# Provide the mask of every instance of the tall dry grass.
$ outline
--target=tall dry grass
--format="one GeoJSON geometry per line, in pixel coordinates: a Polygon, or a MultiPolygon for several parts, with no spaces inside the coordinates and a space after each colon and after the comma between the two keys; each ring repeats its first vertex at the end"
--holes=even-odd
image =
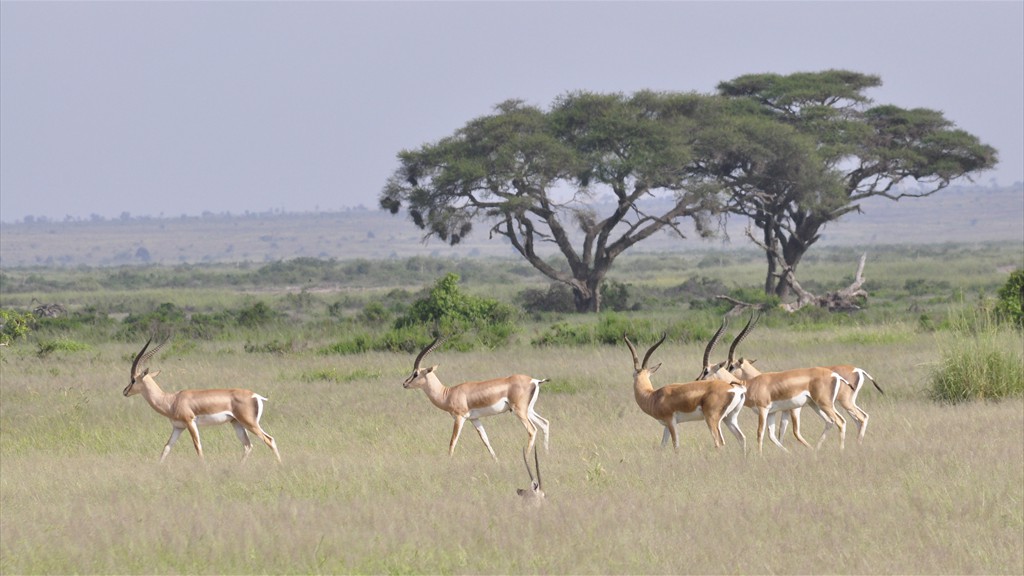
{"type": "MultiPolygon", "coordinates": [[[[467,427],[451,460],[445,455],[452,421],[419,392],[401,389],[413,357],[385,354],[336,357],[244,353],[242,343],[216,342],[159,354],[151,363],[163,388],[247,386],[270,398],[262,424],[281,446],[282,465],[260,444],[244,467],[237,464],[241,449],[230,427],[203,428],[205,465],[184,437],[162,466],[156,462],[171,426],[138,398],[123,398],[132,348],[110,345],[38,359],[30,349],[6,349],[0,367],[0,573],[20,573],[632,573],[1024,573],[1024,404],[1019,400],[946,406],[927,400],[927,367],[938,360],[933,339],[897,325],[857,334],[760,330],[744,345],[767,367],[854,362],[878,377],[887,395],[866,388],[860,402],[872,416],[865,442],[840,453],[833,433],[820,452],[766,448],[764,457],[744,456],[732,436],[718,453],[704,424],[683,425],[680,451],[660,449],[661,427],[638,410],[632,397],[630,353],[623,347],[535,350],[524,346],[499,352],[460,354],[441,349],[432,356],[445,383],[518,372],[551,378],[536,408],[551,421],[551,451],[540,455],[547,502],[539,509],[523,507],[514,492],[529,481],[519,455],[526,435],[516,418],[501,415],[484,421],[500,461],[494,463],[472,429],[467,427]]],[[[693,378],[701,350],[667,343],[655,355],[663,364],[654,385],[693,378]]],[[[748,411],[740,419],[752,448],[755,419],[748,411]]],[[[823,426],[808,414],[804,419],[807,436],[815,438],[823,426]]]]}

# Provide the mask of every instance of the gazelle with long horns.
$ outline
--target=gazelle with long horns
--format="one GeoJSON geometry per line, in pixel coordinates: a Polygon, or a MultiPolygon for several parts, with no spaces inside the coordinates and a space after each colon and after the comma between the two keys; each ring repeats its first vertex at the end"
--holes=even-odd
{"type": "Polygon", "coordinates": [[[667,385],[657,389],[653,388],[650,377],[660,368],[661,363],[649,368],[648,363],[653,353],[665,340],[665,335],[647,351],[641,362],[631,341],[624,335],[624,339],[631,353],[634,366],[634,397],[641,410],[662,424],[665,428],[661,444],[663,448],[671,437],[674,448],[678,449],[679,445],[676,423],[704,420],[709,428],[717,449],[724,445],[724,436],[721,429],[723,421],[738,439],[745,453],[746,449],[745,437],[737,425],[737,417],[744,404],[746,389],[741,385],[733,384],[720,380],[707,380],[667,385]]]}
{"type": "MultiPolygon", "coordinates": [[[[877,390],[884,395],[884,391],[875,379],[863,369],[850,364],[825,366],[849,382],[849,386],[839,386],[836,394],[835,403],[839,404],[853,419],[858,429],[858,443],[862,442],[866,431],[869,415],[855,402],[866,380],[870,379],[877,390]]],[[[731,373],[741,379],[751,379],[763,373],[754,366],[755,359],[735,358],[735,350],[756,324],[757,318],[751,317],[746,326],[734,340],[730,348],[728,359],[724,364],[731,373]]],[[[781,442],[785,433],[786,425],[786,418],[781,418],[778,424],[778,435],[781,442]]],[[[795,409],[791,414],[790,420],[799,419],[799,409],[795,409]]],[[[711,367],[705,359],[705,371],[709,368],[716,368],[720,365],[711,367]]],[[[824,434],[817,444],[819,448],[824,438],[824,434]]]]}
{"type": "MultiPolygon", "coordinates": [[[[759,451],[763,451],[763,441],[766,430],[771,441],[783,450],[788,451],[775,436],[774,427],[777,412],[788,412],[793,423],[794,435],[801,444],[810,447],[800,433],[800,408],[808,404],[825,423],[825,428],[818,443],[819,448],[833,425],[838,427],[840,450],[845,448],[845,420],[833,409],[836,396],[843,384],[850,385],[848,380],[830,368],[816,367],[753,375],[733,366],[738,366],[733,356],[737,344],[745,337],[756,322],[753,315],[731,346],[728,361],[713,365],[708,363],[708,354],[705,355],[702,377],[725,379],[731,378],[747,387],[746,405],[758,413],[757,439],[759,451]]],[[[724,322],[712,342],[716,341],[725,326],[724,322]]]]}
{"type": "Polygon", "coordinates": [[[549,422],[535,411],[535,405],[539,396],[540,385],[548,379],[537,379],[527,375],[519,374],[490,380],[466,382],[450,387],[445,386],[439,379],[436,373],[438,366],[421,367],[422,360],[445,341],[439,336],[418,354],[412,374],[404,380],[403,387],[407,389],[422,389],[435,406],[449,413],[455,420],[449,447],[449,456],[452,456],[465,422],[469,420],[477,431],[491,456],[497,459],[484,428],[479,419],[511,411],[521,420],[528,433],[527,451],[533,449],[538,427],[544,432],[544,448],[548,450],[549,422]]]}
{"type": "Polygon", "coordinates": [[[247,459],[252,449],[252,444],[246,431],[251,432],[263,441],[274,453],[277,460],[281,460],[275,440],[261,428],[260,422],[266,398],[246,389],[227,389],[183,390],[173,393],[165,393],[154,380],[160,371],[150,372],[148,368],[140,368],[167,343],[166,339],[147,352],[152,339],[151,337],[134,359],[130,374],[130,382],[123,392],[126,397],[141,393],[155,411],[169,419],[172,424],[172,433],[160,456],[160,463],[165,459],[183,431],[188,429],[196,451],[202,460],[203,454],[198,427],[230,422],[243,446],[244,450],[242,461],[247,459]]]}

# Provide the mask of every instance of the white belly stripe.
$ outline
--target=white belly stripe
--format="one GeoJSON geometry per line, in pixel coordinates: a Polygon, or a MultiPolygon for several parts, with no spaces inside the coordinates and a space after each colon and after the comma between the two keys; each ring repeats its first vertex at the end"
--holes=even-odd
{"type": "Polygon", "coordinates": [[[195,418],[195,421],[198,426],[205,426],[221,424],[228,422],[234,419],[233,413],[229,411],[200,415],[195,418]]]}
{"type": "Polygon", "coordinates": [[[469,412],[468,418],[473,419],[495,415],[509,411],[509,402],[507,398],[503,398],[491,406],[472,409],[469,412]]]}

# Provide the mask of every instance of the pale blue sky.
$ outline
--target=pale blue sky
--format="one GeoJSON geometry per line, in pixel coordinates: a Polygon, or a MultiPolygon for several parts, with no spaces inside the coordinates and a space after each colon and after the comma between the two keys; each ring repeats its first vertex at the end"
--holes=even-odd
{"type": "Polygon", "coordinates": [[[396,165],[396,152],[442,138],[509,97],[544,106],[566,91],[630,92],[643,89],[713,92],[717,83],[746,73],[812,71],[838,67],[882,76],[884,86],[869,93],[879,103],[938,109],[959,126],[999,149],[1001,165],[978,180],[1006,184],[1024,180],[1024,2],[554,2],[411,2],[172,2],[14,2],[0,1],[0,221],[13,222],[29,215],[53,218],[131,215],[174,216],[215,212],[336,210],[359,205],[375,208],[377,195],[396,165]]]}

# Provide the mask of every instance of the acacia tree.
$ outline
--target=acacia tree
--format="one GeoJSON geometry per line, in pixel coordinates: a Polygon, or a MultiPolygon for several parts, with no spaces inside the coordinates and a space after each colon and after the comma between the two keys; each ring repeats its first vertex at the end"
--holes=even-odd
{"type": "Polygon", "coordinates": [[[743,136],[720,148],[713,170],[730,191],[729,212],[749,217],[762,233],[760,239],[752,237],[765,251],[768,263],[764,292],[787,299],[798,286],[795,272],[805,252],[820,239],[823,226],[860,209],[859,202],[874,195],[896,200],[907,197],[925,197],[944,189],[955,180],[995,166],[996,151],[965,131],[957,129],[941,112],[923,108],[905,109],[890,105],[872,106],[864,90],[882,85],[879,77],[841,70],[814,73],[746,75],[718,85],[719,94],[756,107],[747,114],[737,114],[732,119],[747,128],[743,136]]]}
{"type": "Polygon", "coordinates": [[[547,112],[514,99],[496,106],[495,113],[472,120],[455,133],[435,143],[398,153],[400,166],[388,180],[380,196],[380,206],[394,213],[405,207],[416,226],[454,245],[472,231],[474,222],[486,222],[491,236],[503,236],[519,254],[544,275],[571,287],[577,311],[600,311],[600,287],[615,259],[628,248],[664,229],[683,237],[682,220],[693,219],[700,234],[709,234],[708,218],[716,209],[714,192],[693,154],[704,125],[699,119],[717,98],[691,94],[640,92],[630,96],[579,92],[561,96],[547,112]],[[553,246],[565,263],[550,262],[541,246],[553,246]]]}

